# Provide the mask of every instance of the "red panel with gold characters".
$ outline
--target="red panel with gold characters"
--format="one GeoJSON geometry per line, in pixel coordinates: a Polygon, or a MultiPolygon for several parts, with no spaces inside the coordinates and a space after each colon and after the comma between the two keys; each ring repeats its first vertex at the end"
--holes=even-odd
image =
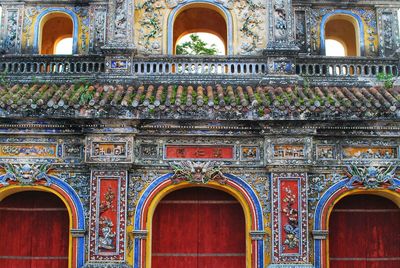
{"type": "Polygon", "coordinates": [[[234,158],[234,146],[203,145],[199,146],[185,145],[166,145],[165,150],[165,158],[168,159],[228,159],[230,160],[234,158]]]}

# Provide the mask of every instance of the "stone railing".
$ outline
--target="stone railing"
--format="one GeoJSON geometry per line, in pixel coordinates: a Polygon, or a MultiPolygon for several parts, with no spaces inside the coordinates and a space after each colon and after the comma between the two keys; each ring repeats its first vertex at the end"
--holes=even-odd
{"type": "Polygon", "coordinates": [[[163,74],[168,75],[217,75],[240,76],[255,76],[268,74],[268,68],[267,59],[260,57],[261,58],[249,57],[222,57],[218,56],[214,57],[192,57],[175,56],[171,57],[135,57],[132,64],[132,73],[138,75],[159,75],[163,74]]]}
{"type": "Polygon", "coordinates": [[[142,57],[138,56],[125,59],[95,55],[78,56],[80,55],[64,56],[36,55],[8,55],[0,57],[0,74],[15,80],[28,82],[38,77],[46,81],[58,80],[63,81],[70,81],[81,78],[96,79],[100,81],[130,83],[134,82],[142,84],[151,83],[195,83],[199,84],[206,83],[233,83],[245,81],[260,84],[264,83],[287,84],[294,83],[302,77],[312,77],[316,80],[338,83],[342,80],[350,81],[365,80],[374,80],[379,74],[399,76],[399,60],[392,58],[339,57],[308,56],[269,57],[265,56],[256,57],[252,56],[220,56],[210,57],[156,56],[142,57]]]}
{"type": "Polygon", "coordinates": [[[318,77],[376,77],[380,74],[387,75],[391,75],[395,77],[399,75],[399,60],[392,58],[392,59],[356,57],[336,57],[314,56],[309,56],[305,57],[298,57],[296,65],[296,74],[303,76],[318,77]]]}
{"type": "Polygon", "coordinates": [[[43,55],[12,55],[8,56],[4,56],[0,57],[0,72],[7,75],[19,75],[56,74],[90,74],[101,73],[105,71],[104,57],[98,56],[65,56],[43,55]]]}

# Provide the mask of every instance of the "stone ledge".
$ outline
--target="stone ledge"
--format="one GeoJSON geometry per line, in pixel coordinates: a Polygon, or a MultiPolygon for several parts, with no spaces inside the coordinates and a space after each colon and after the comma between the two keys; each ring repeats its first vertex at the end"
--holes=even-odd
{"type": "Polygon", "coordinates": [[[131,268],[131,266],[126,263],[92,263],[88,262],[82,267],[85,268],[131,268]]]}
{"type": "Polygon", "coordinates": [[[267,267],[270,268],[312,268],[315,267],[311,264],[271,264],[267,267]]]}

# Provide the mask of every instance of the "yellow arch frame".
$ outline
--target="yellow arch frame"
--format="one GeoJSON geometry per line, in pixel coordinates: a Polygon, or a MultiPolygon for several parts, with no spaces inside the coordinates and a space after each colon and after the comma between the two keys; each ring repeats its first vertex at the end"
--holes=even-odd
{"type": "MultiPolygon", "coordinates": [[[[41,19],[39,23],[38,50],[39,54],[42,54],[42,47],[43,29],[44,25],[50,20],[57,17],[68,18],[72,23],[72,32],[70,37],[74,39],[74,27],[75,27],[73,18],[68,13],[61,11],[54,11],[47,14],[41,19]]],[[[55,48],[58,39],[58,42],[60,38],[59,36],[56,41],[54,42],[53,47],[53,55],[54,53],[55,48]]],[[[63,36],[61,36],[62,39],[63,37],[63,36]]]]}
{"type": "Polygon", "coordinates": [[[162,199],[168,194],[174,191],[185,188],[194,187],[200,187],[211,188],[223,191],[231,195],[237,199],[242,206],[245,218],[245,224],[246,258],[246,267],[248,268],[252,267],[252,241],[250,235],[252,220],[251,211],[248,205],[246,200],[240,192],[236,189],[227,185],[222,185],[216,182],[210,182],[206,185],[194,185],[188,182],[183,182],[178,185],[173,184],[169,185],[160,191],[153,199],[150,204],[148,209],[147,216],[146,229],[148,230],[148,234],[146,242],[146,267],[149,268],[151,267],[152,247],[151,249],[152,239],[152,223],[154,212],[157,206],[162,199]]]}
{"type": "Polygon", "coordinates": [[[68,268],[72,268],[72,259],[73,261],[72,252],[73,252],[72,247],[72,236],[70,231],[73,227],[72,211],[66,199],[59,193],[55,190],[48,187],[43,186],[39,185],[32,186],[10,185],[9,186],[0,188],[0,202],[5,198],[13,194],[26,191],[39,191],[43,192],[52,193],[62,200],[67,209],[69,217],[69,225],[68,244],[69,242],[68,249],[68,268]]]}
{"type": "MultiPolygon", "coordinates": [[[[326,223],[326,230],[330,231],[329,230],[329,223],[332,211],[336,204],[342,199],[348,196],[353,195],[377,195],[388,199],[392,201],[400,208],[400,194],[394,191],[389,190],[385,189],[373,190],[358,189],[354,189],[349,191],[345,192],[338,197],[330,204],[327,212],[326,223]]],[[[326,267],[329,268],[330,266],[329,259],[330,261],[329,250],[329,234],[326,240],[326,267]]]]}
{"type": "MultiPolygon", "coordinates": [[[[344,21],[350,22],[353,25],[354,29],[355,38],[356,56],[361,56],[360,38],[364,38],[365,37],[361,36],[360,29],[359,25],[357,23],[355,18],[350,15],[346,14],[333,14],[335,15],[331,15],[325,23],[324,28],[326,28],[327,24],[330,23],[334,23],[335,20],[344,21]]],[[[346,42],[342,39],[335,36],[327,36],[326,31],[325,32],[325,39],[331,39],[335,40],[339,42],[344,46],[345,50],[345,56],[348,56],[348,48],[346,42]]],[[[326,42],[325,45],[326,47],[326,42]]]]}

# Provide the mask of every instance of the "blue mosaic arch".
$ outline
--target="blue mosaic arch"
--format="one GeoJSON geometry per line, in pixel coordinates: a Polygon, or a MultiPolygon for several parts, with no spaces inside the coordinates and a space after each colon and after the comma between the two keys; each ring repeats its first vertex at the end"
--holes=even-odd
{"type": "MultiPolygon", "coordinates": [[[[78,195],[75,191],[69,184],[58,178],[53,176],[49,176],[51,184],[55,185],[61,189],[69,198],[75,208],[76,212],[77,222],[76,229],[85,230],[85,215],[83,206],[81,201],[78,195]]],[[[83,267],[85,260],[85,237],[77,237],[77,248],[76,250],[77,254],[76,258],[77,262],[77,268],[83,267]]],[[[4,175],[0,176],[0,182],[4,177],[4,175]]]]}
{"type": "MultiPolygon", "coordinates": [[[[350,179],[345,179],[338,182],[333,185],[323,194],[318,202],[315,210],[314,219],[314,230],[321,230],[323,222],[322,221],[324,208],[328,203],[328,202],[335,193],[343,189],[349,183],[350,179]]],[[[321,253],[322,247],[322,240],[318,239],[319,240],[314,240],[314,268],[318,268],[322,267],[322,261],[325,261],[321,257],[322,251],[321,253]]],[[[394,179],[394,184],[399,185],[400,183],[400,179],[394,179]]]]}
{"type": "Polygon", "coordinates": [[[73,22],[73,46],[72,51],[73,55],[78,53],[77,48],[78,50],[78,29],[79,23],[77,15],[72,11],[68,9],[62,8],[48,8],[38,15],[38,16],[35,23],[34,30],[33,52],[39,54],[39,41],[40,37],[39,35],[41,34],[40,27],[41,20],[47,15],[53,13],[63,13],[69,15],[73,22]]]}
{"type": "Polygon", "coordinates": [[[331,16],[336,15],[346,15],[350,16],[356,20],[359,30],[359,40],[360,44],[359,46],[360,52],[360,56],[365,56],[365,52],[364,31],[364,26],[361,17],[353,12],[348,10],[343,10],[339,9],[328,13],[323,16],[320,25],[320,44],[321,54],[325,55],[326,48],[325,47],[325,27],[326,23],[331,16]]]}
{"type": "MultiPolygon", "coordinates": [[[[256,217],[256,227],[258,231],[263,231],[264,227],[263,216],[261,204],[256,194],[250,186],[249,184],[239,177],[231,174],[224,174],[228,179],[236,183],[247,193],[251,200],[254,206],[256,217]]],[[[136,207],[136,211],[134,217],[134,230],[141,230],[141,222],[143,209],[147,199],[158,186],[168,180],[173,176],[173,173],[169,173],[154,180],[145,190],[141,196],[138,202],[136,207]]],[[[139,238],[134,238],[134,253],[133,268],[140,268],[140,261],[141,257],[139,248],[141,243],[139,238]]],[[[257,246],[258,262],[256,268],[264,268],[264,240],[258,240],[257,246]]]]}
{"type": "Polygon", "coordinates": [[[213,0],[199,0],[201,1],[193,0],[188,0],[180,3],[173,9],[169,15],[167,25],[167,52],[170,56],[174,53],[173,48],[174,50],[173,43],[173,31],[174,21],[177,13],[183,8],[194,3],[199,4],[207,4],[212,5],[216,7],[223,12],[226,20],[227,26],[227,55],[233,55],[233,23],[232,16],[228,9],[221,4],[217,1],[213,0]]]}
{"type": "MultiPolygon", "coordinates": [[[[83,206],[81,201],[79,197],[73,188],[67,183],[63,181],[56,177],[50,176],[51,182],[61,188],[70,198],[73,203],[76,210],[77,224],[77,229],[85,230],[85,215],[83,206]]],[[[85,261],[85,237],[77,237],[77,267],[79,268],[83,266],[85,261]]]]}

